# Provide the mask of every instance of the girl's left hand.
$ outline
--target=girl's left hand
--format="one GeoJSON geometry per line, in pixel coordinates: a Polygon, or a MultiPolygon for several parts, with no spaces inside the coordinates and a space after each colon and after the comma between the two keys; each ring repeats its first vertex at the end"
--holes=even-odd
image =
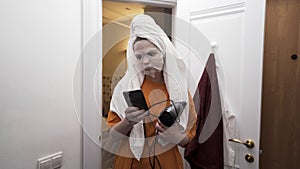
{"type": "Polygon", "coordinates": [[[176,122],[170,127],[169,128],[163,125],[158,122],[156,124],[156,128],[158,132],[158,137],[163,141],[168,142],[166,143],[176,144],[176,145],[180,143],[186,136],[185,132],[184,134],[183,132],[182,134],[183,128],[178,122],[176,122]]]}

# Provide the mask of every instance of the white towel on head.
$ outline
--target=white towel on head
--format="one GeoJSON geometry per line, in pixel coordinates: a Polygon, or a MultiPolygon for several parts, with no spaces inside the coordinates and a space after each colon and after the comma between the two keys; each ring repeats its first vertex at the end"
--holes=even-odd
{"type": "MultiPolygon", "coordinates": [[[[126,102],[121,92],[131,90],[140,89],[144,80],[144,76],[142,66],[135,56],[133,50],[133,43],[137,37],[146,38],[159,48],[162,52],[164,56],[164,61],[165,61],[163,69],[164,80],[169,94],[170,99],[176,102],[179,101],[185,101],[188,103],[188,90],[186,77],[186,66],[184,62],[165,33],[155,22],[150,16],[142,14],[135,16],[130,25],[130,37],[127,49],[127,58],[128,68],[125,75],[116,86],[114,90],[110,107],[110,110],[114,112],[122,119],[126,116],[124,111],[127,107],[126,102]]],[[[137,160],[140,160],[142,155],[145,141],[144,134],[143,122],[141,121],[133,127],[130,133],[129,142],[131,151],[137,160]]],[[[186,130],[188,121],[189,106],[187,105],[179,119],[180,120],[179,124],[186,130]]]]}

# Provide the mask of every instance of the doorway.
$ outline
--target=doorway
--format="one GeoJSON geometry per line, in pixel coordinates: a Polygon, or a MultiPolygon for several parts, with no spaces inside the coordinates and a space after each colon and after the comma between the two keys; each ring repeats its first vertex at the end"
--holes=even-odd
{"type": "Polygon", "coordinates": [[[300,80],[300,65],[298,56],[300,51],[300,17],[299,13],[300,9],[300,1],[290,0],[267,0],[266,11],[266,21],[264,53],[263,87],[262,110],[261,141],[261,148],[260,169],[279,169],[283,168],[294,169],[299,168],[300,152],[300,148],[299,144],[300,138],[300,80]]]}
{"type": "MultiPolygon", "coordinates": [[[[104,131],[108,128],[105,121],[109,111],[109,106],[111,99],[112,94],[115,86],[124,75],[127,68],[126,57],[126,51],[130,33],[130,25],[131,21],[135,15],[143,13],[147,14],[153,17],[157,24],[161,26],[165,31],[167,35],[171,35],[171,29],[172,25],[171,20],[172,8],[168,7],[157,7],[160,5],[151,4],[147,3],[133,3],[110,1],[102,1],[102,25],[103,29],[102,36],[102,48],[103,46],[102,55],[103,55],[102,62],[102,122],[102,130],[104,131]]],[[[102,151],[102,169],[109,169],[113,168],[114,154],[104,148],[102,151]]],[[[102,144],[109,144],[111,143],[106,143],[104,139],[102,139],[102,144]]],[[[105,145],[104,147],[110,147],[114,146],[112,142],[109,146],[105,145]]]]}
{"type": "Polygon", "coordinates": [[[126,50],[129,37],[130,25],[131,20],[135,15],[143,13],[147,14],[151,16],[155,19],[156,23],[162,27],[168,35],[171,35],[171,19],[172,9],[141,4],[107,1],[103,1],[103,13],[102,17],[103,35],[103,61],[102,80],[103,84],[102,88],[103,94],[103,117],[106,117],[109,109],[109,104],[112,92],[115,86],[118,82],[124,75],[127,68],[126,59],[126,50]]]}

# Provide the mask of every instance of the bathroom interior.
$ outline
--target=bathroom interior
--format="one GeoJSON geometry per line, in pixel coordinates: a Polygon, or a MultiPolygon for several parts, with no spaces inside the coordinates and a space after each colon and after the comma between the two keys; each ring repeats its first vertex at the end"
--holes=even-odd
{"type": "MultiPolygon", "coordinates": [[[[299,63],[300,41],[300,0],[221,0],[217,1],[205,0],[198,1],[186,0],[130,0],[83,0],[45,1],[34,0],[28,1],[16,0],[12,1],[4,0],[0,2],[0,45],[0,96],[0,169],[42,168],[47,169],[59,168],[64,169],[109,169],[113,161],[113,155],[102,151],[99,145],[102,141],[101,132],[107,129],[105,119],[109,110],[109,104],[113,88],[126,71],[126,54],[127,37],[113,45],[109,44],[110,34],[103,34],[102,30],[110,26],[122,30],[113,33],[126,37],[129,32],[129,22],[136,13],[161,13],[170,14],[194,26],[187,32],[184,24],[180,25],[169,18],[156,18],[157,23],[169,34],[191,39],[190,46],[198,48],[209,47],[221,61],[227,79],[225,87],[229,93],[228,98],[230,109],[237,115],[238,123],[236,138],[244,142],[249,139],[255,140],[255,147],[251,149],[242,144],[229,142],[236,147],[235,162],[240,165],[234,168],[251,169],[298,169],[300,153],[299,141],[300,137],[300,68],[299,63]],[[209,42],[208,44],[196,44],[197,38],[189,35],[193,30],[192,28],[197,28],[209,42]],[[254,162],[248,162],[245,158],[249,154],[254,156],[254,162]],[[96,55],[90,55],[89,50],[95,51],[96,55]]],[[[171,37],[182,53],[187,52],[186,48],[171,37]]],[[[194,74],[197,67],[196,63],[188,62],[194,74]]],[[[191,57],[195,57],[191,51],[191,57]]]]}

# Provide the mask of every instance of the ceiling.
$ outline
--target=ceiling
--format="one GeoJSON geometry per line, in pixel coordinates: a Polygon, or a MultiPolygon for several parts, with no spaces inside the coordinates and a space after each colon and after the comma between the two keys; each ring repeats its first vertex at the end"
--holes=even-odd
{"type": "Polygon", "coordinates": [[[102,24],[104,25],[111,22],[117,22],[129,26],[129,24],[134,16],[135,15],[140,13],[144,13],[144,9],[146,6],[142,4],[130,3],[117,2],[109,1],[105,0],[107,1],[102,1],[102,9],[103,11],[102,16],[103,16],[102,20],[102,24]]]}

